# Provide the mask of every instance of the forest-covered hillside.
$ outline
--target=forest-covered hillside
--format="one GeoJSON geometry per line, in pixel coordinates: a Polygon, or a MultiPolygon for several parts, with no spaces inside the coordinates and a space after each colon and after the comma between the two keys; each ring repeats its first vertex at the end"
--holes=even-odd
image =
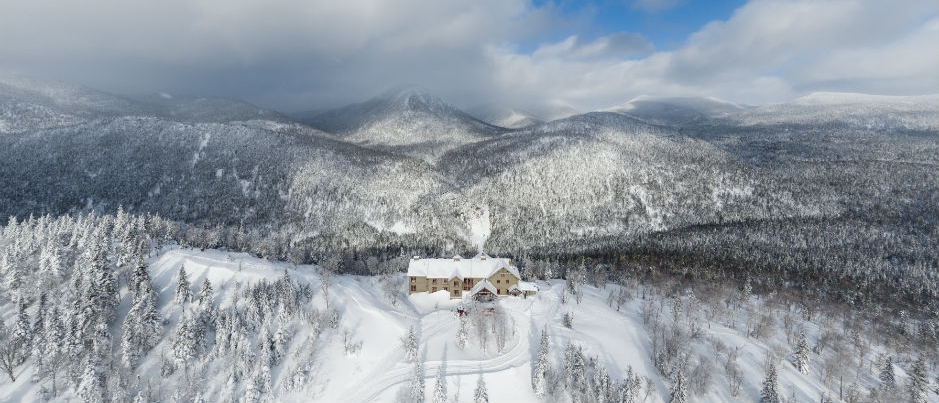
{"type": "MultiPolygon", "coordinates": [[[[405,88],[347,108],[302,115],[321,131],[279,114],[234,101],[115,96],[68,84],[5,79],[0,102],[0,215],[25,219],[31,215],[130,212],[141,215],[151,213],[193,227],[193,238],[210,233],[212,239],[234,239],[237,232],[268,240],[275,257],[313,263],[321,253],[396,253],[403,247],[444,254],[482,247],[495,253],[555,261],[587,256],[617,265],[648,265],[695,278],[742,280],[745,275],[769,275],[777,282],[818,287],[848,302],[859,303],[898,293],[906,303],[936,305],[939,259],[939,118],[937,97],[883,97],[852,94],[816,94],[785,104],[743,107],[712,99],[635,99],[623,107],[510,129],[486,125],[422,90],[405,88]]],[[[234,247],[229,242],[190,242],[234,247]]]]}

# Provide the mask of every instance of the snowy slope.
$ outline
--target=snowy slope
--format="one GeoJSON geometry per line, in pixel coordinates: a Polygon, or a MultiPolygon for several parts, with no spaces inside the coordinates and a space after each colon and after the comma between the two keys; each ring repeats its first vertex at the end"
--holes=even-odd
{"type": "Polygon", "coordinates": [[[15,75],[0,75],[0,134],[22,132],[31,130],[55,128],[77,124],[98,117],[140,113],[143,108],[128,100],[80,86],[60,82],[38,80],[15,75]]]}
{"type": "Polygon", "coordinates": [[[846,93],[814,93],[790,102],[763,106],[750,109],[729,119],[743,125],[779,125],[783,124],[820,125],[842,124],[846,126],[878,131],[891,130],[921,130],[932,131],[939,130],[939,95],[905,96],[886,96],[846,93]]]}
{"type": "MultiPolygon", "coordinates": [[[[492,332],[484,350],[473,321],[488,316],[484,311],[472,311],[466,322],[470,323],[469,342],[464,350],[455,343],[460,322],[454,310],[462,302],[449,300],[445,293],[401,297],[395,305],[383,294],[378,277],[336,276],[329,288],[328,309],[315,267],[268,262],[242,254],[210,250],[203,252],[170,248],[148,260],[161,315],[166,318],[162,340],[144,359],[139,368],[143,388],[149,383],[153,399],[164,402],[184,387],[181,369],[168,376],[160,376],[161,355],[172,354],[173,329],[188,310],[173,302],[178,270],[184,265],[195,293],[205,278],[215,286],[213,303],[220,311],[245,304],[245,291],[262,281],[271,284],[286,276],[301,285],[309,284],[314,293],[306,309],[326,315],[335,310],[337,323],[277,318],[271,326],[245,334],[247,344],[257,344],[259,335],[278,329],[285,330],[289,340],[283,361],[270,369],[270,395],[278,402],[394,402],[410,381],[414,365],[406,359],[402,339],[412,325],[417,331],[427,401],[431,401],[436,373],[442,370],[448,401],[470,402],[479,375],[484,375],[491,402],[540,402],[531,389],[531,367],[536,359],[542,330],[546,330],[550,340],[549,364],[556,372],[564,369],[565,348],[569,343],[580,348],[594,373],[602,368],[618,383],[630,367],[637,376],[650,378],[650,403],[668,401],[672,382],[658,372],[652,356],[657,329],[698,329],[700,335],[689,338],[682,350],[690,367],[703,367],[710,375],[703,390],[694,393],[692,401],[711,402],[757,401],[763,376],[764,356],[777,354],[780,394],[802,401],[817,401],[822,394],[837,395],[838,384],[822,378],[821,367],[834,353],[833,348],[810,354],[810,374],[799,374],[790,362],[780,307],[756,295],[747,305],[755,313],[777,310],[765,327],[774,328],[759,337],[747,337],[744,329],[753,325],[745,310],[727,309],[721,299],[695,299],[686,291],[676,320],[674,296],[664,295],[655,286],[643,285],[594,287],[581,285],[582,301],[577,303],[562,280],[537,283],[542,290],[535,298],[502,298],[495,304],[497,312],[504,312],[510,332],[500,352],[492,332]],[[731,394],[724,368],[728,359],[742,371],[742,388],[736,397],[731,394]],[[295,366],[308,362],[307,382],[295,392],[285,390],[295,366]],[[618,310],[609,295],[629,294],[618,310]],[[573,314],[573,327],[566,327],[562,317],[573,314]],[[328,326],[314,331],[313,324],[328,326]]],[[[199,393],[205,401],[241,401],[250,379],[230,380],[232,363],[225,353],[214,353],[218,347],[210,332],[206,354],[189,364],[202,371],[199,393]]],[[[34,363],[30,361],[16,369],[19,378],[15,383],[0,377],[0,402],[36,401],[42,385],[29,382],[34,363]]],[[[864,369],[884,347],[877,345],[859,362],[846,363],[861,368],[857,383],[859,388],[877,387],[878,379],[864,369]]],[[[818,340],[822,333],[838,326],[819,314],[811,321],[796,319],[811,340],[818,340]]],[[[545,399],[567,401],[570,392],[561,388],[545,399]]],[[[4,303],[0,316],[10,323],[14,311],[4,303]]],[[[123,287],[121,315],[126,315],[129,293],[123,287]]],[[[68,401],[76,396],[69,390],[51,401],[68,401]]],[[[897,367],[898,384],[902,384],[907,375],[897,367]]],[[[111,331],[119,341],[119,326],[111,331]]]]}
{"type": "Polygon", "coordinates": [[[350,142],[417,157],[437,156],[455,147],[480,140],[501,133],[501,129],[483,122],[459,110],[440,98],[430,94],[424,89],[413,87],[406,87],[390,90],[366,102],[347,106],[339,109],[300,119],[316,128],[341,136],[350,142]]]}
{"type": "Polygon", "coordinates": [[[639,118],[650,122],[664,124],[686,124],[704,121],[708,119],[730,116],[746,110],[742,106],[715,98],[705,97],[663,98],[644,96],[640,96],[621,105],[609,109],[606,111],[620,113],[639,118]]]}
{"type": "Polygon", "coordinates": [[[520,109],[491,104],[480,106],[468,111],[471,115],[483,121],[495,126],[514,129],[526,127],[542,123],[543,119],[520,109]]]}

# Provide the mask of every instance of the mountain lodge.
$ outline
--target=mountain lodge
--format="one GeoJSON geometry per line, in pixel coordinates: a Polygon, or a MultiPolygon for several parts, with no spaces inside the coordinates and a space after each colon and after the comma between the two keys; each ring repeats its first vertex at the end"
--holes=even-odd
{"type": "Polygon", "coordinates": [[[483,252],[468,260],[458,255],[451,258],[422,258],[416,255],[410,260],[407,273],[408,279],[409,294],[424,292],[432,293],[440,291],[447,291],[451,299],[470,297],[481,300],[491,300],[497,296],[518,295],[528,296],[537,293],[538,289],[534,284],[521,281],[518,269],[511,264],[511,260],[506,258],[491,258],[483,252]]]}

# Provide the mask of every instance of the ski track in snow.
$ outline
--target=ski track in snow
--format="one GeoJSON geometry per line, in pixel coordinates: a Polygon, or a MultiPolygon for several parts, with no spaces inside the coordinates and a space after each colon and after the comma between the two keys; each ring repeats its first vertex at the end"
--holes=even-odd
{"type": "MultiPolygon", "coordinates": [[[[507,345],[508,350],[493,358],[482,360],[423,360],[423,376],[426,385],[432,382],[441,366],[445,368],[445,377],[465,375],[492,374],[528,364],[531,358],[529,347],[530,330],[528,324],[533,317],[543,318],[552,309],[540,310],[539,314],[530,316],[514,304],[502,304],[515,322],[515,334],[507,345]]],[[[414,366],[413,362],[403,362],[404,352],[400,343],[394,341],[382,358],[366,376],[359,377],[357,381],[348,387],[341,395],[350,402],[375,402],[383,395],[405,384],[410,380],[414,366]]],[[[449,320],[452,313],[448,311],[434,311],[420,318],[421,329],[420,336],[421,340],[426,340],[447,330],[454,322],[449,320]]],[[[535,299],[530,299],[527,308],[531,309],[535,299]]],[[[426,347],[419,353],[426,357],[426,347]]],[[[490,348],[495,348],[493,339],[490,348]]],[[[557,301],[551,305],[556,307],[557,301]]]]}

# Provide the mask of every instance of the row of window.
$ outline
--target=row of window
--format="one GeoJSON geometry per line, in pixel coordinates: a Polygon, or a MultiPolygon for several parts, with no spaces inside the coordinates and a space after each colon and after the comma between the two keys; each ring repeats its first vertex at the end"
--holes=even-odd
{"type": "MultiPolygon", "coordinates": [[[[473,281],[472,279],[467,279],[463,281],[466,284],[472,285],[473,281]]],[[[438,279],[432,277],[431,282],[432,284],[436,284],[438,283],[438,279]]],[[[410,277],[410,282],[412,283],[416,283],[417,277],[410,277]]],[[[454,281],[453,284],[454,286],[458,286],[459,281],[454,281]]],[[[505,273],[501,273],[501,277],[505,277],[505,273]]],[[[496,282],[499,283],[502,281],[497,279],[496,282]]],[[[446,281],[445,279],[439,279],[443,281],[440,282],[446,281]]]]}
{"type": "MultiPolygon", "coordinates": [[[[410,277],[410,282],[412,283],[416,283],[417,279],[417,277],[410,277]]],[[[438,279],[436,278],[431,278],[432,284],[437,284],[438,279]]],[[[503,272],[499,274],[500,277],[505,278],[507,273],[503,272]]],[[[473,279],[466,279],[465,282],[472,284],[473,279]]],[[[457,285],[457,282],[455,280],[454,285],[457,285]]],[[[445,279],[439,279],[445,281],[447,280],[445,279]]]]}
{"type": "MultiPolygon", "coordinates": [[[[410,289],[413,293],[417,291],[417,289],[416,285],[412,285],[411,284],[410,289]]],[[[452,292],[454,296],[460,295],[458,293],[459,290],[455,289],[454,289],[452,292]]],[[[503,294],[503,290],[501,289],[497,289],[497,293],[501,295],[503,294]]],[[[432,292],[436,292],[437,291],[437,287],[432,287],[432,292]]],[[[469,291],[469,288],[464,288],[464,291],[469,291]]],[[[445,286],[442,290],[448,290],[445,286]]]]}

